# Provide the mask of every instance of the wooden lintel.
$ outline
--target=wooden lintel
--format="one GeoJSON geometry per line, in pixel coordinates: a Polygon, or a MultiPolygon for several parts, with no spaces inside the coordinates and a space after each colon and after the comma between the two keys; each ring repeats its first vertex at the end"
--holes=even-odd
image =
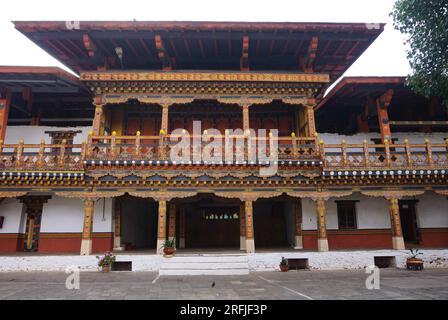
{"type": "Polygon", "coordinates": [[[242,47],[242,55],[240,59],[240,70],[243,71],[249,71],[249,37],[247,36],[243,36],[242,47]]]}
{"type": "Polygon", "coordinates": [[[304,57],[300,59],[300,65],[303,71],[304,72],[308,73],[312,73],[314,68],[314,62],[317,54],[318,44],[318,38],[317,36],[313,36],[309,44],[308,48],[307,53],[304,57]]]}
{"type": "Polygon", "coordinates": [[[173,70],[173,61],[170,57],[165,47],[161,36],[156,34],[155,39],[155,44],[157,51],[160,62],[161,60],[162,65],[162,69],[167,71],[172,70],[173,70]]]}

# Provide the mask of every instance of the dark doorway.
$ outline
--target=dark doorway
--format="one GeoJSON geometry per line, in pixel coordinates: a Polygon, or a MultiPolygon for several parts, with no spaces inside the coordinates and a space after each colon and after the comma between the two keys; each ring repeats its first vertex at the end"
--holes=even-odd
{"type": "Polygon", "coordinates": [[[405,242],[414,243],[419,243],[417,220],[416,215],[416,200],[399,200],[399,206],[401,225],[403,236],[405,242]]]}
{"type": "Polygon", "coordinates": [[[286,207],[285,201],[275,201],[268,199],[262,199],[255,202],[254,209],[254,224],[255,246],[258,247],[284,247],[289,246],[287,236],[287,226],[285,213],[286,207]]]}
{"type": "Polygon", "coordinates": [[[125,196],[122,201],[121,224],[121,242],[126,250],[143,249],[156,249],[158,216],[157,213],[158,209],[155,201],[151,199],[137,198],[129,196],[125,196]]]}
{"type": "Polygon", "coordinates": [[[199,195],[186,203],[178,204],[185,207],[185,244],[186,248],[239,248],[239,234],[240,230],[239,217],[239,201],[218,198],[211,195],[199,195]]]}

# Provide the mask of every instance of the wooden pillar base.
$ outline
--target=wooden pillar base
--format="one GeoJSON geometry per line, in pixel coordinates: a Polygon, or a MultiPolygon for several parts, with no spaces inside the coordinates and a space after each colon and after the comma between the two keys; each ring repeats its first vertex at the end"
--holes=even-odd
{"type": "Polygon", "coordinates": [[[115,238],[114,236],[114,244],[113,251],[124,251],[125,247],[121,245],[121,238],[120,236],[116,236],[115,238]]]}
{"type": "Polygon", "coordinates": [[[245,249],[246,251],[246,237],[242,236],[240,236],[240,250],[244,251],[245,249]]]}
{"type": "Polygon", "coordinates": [[[329,251],[328,239],[318,239],[318,251],[321,252],[325,252],[329,251]]]}
{"type": "Polygon", "coordinates": [[[92,253],[92,240],[90,239],[82,239],[81,244],[80,255],[91,255],[92,253]]]}
{"type": "Polygon", "coordinates": [[[163,254],[163,247],[162,247],[165,241],[166,240],[161,239],[157,239],[156,250],[156,254],[163,254]]]}
{"type": "Polygon", "coordinates": [[[179,248],[183,249],[184,247],[185,249],[185,238],[179,238],[179,248]]]}
{"type": "Polygon", "coordinates": [[[303,249],[303,236],[300,236],[296,235],[295,238],[294,245],[294,249],[303,249]]]}
{"type": "Polygon", "coordinates": [[[246,253],[255,253],[255,244],[254,239],[247,239],[245,240],[246,248],[246,253]]]}
{"type": "Polygon", "coordinates": [[[400,250],[405,250],[405,246],[404,239],[403,237],[393,237],[392,240],[393,249],[400,250]]]}

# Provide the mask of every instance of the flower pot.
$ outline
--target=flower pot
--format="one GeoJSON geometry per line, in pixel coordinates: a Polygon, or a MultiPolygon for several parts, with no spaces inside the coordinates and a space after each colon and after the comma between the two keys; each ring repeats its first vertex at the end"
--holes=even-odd
{"type": "Polygon", "coordinates": [[[287,265],[280,265],[280,268],[281,272],[287,272],[289,270],[289,266],[287,265]]]}
{"type": "Polygon", "coordinates": [[[106,265],[102,266],[102,272],[106,273],[110,271],[110,265],[106,265]]]}
{"type": "Polygon", "coordinates": [[[423,265],[424,263],[422,259],[414,258],[408,258],[406,261],[406,268],[409,270],[423,270],[423,265]]]}
{"type": "Polygon", "coordinates": [[[172,247],[167,247],[163,249],[164,255],[164,256],[169,257],[173,256],[174,252],[175,254],[176,249],[172,247]]]}

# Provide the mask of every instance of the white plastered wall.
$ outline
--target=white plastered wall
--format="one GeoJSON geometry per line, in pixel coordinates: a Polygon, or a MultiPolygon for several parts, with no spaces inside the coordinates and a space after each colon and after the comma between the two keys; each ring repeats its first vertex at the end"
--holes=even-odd
{"type": "MultiPolygon", "coordinates": [[[[384,198],[376,198],[364,196],[358,193],[354,193],[353,195],[341,198],[331,198],[325,203],[326,207],[326,226],[328,230],[338,230],[337,207],[336,200],[359,200],[356,202],[357,222],[358,229],[390,229],[390,223],[388,203],[384,198]]],[[[317,223],[316,220],[316,207],[315,202],[310,199],[302,199],[303,230],[316,230],[317,223]]]]}
{"type": "Polygon", "coordinates": [[[0,229],[0,233],[23,233],[25,228],[23,221],[24,214],[24,210],[23,205],[20,201],[14,198],[5,198],[0,204],[0,216],[4,217],[3,227],[0,229]]]}
{"type": "MultiPolygon", "coordinates": [[[[64,198],[56,196],[52,196],[52,198],[44,205],[43,210],[41,224],[41,232],[52,233],[82,233],[84,216],[84,207],[83,202],[79,199],[64,198]]],[[[104,199],[102,198],[95,203],[94,209],[93,232],[112,232],[112,199],[104,199]]]]}
{"type": "Polygon", "coordinates": [[[417,223],[419,228],[448,228],[448,200],[446,196],[438,195],[432,192],[427,192],[422,195],[417,197],[418,201],[416,205],[417,223]]]}

